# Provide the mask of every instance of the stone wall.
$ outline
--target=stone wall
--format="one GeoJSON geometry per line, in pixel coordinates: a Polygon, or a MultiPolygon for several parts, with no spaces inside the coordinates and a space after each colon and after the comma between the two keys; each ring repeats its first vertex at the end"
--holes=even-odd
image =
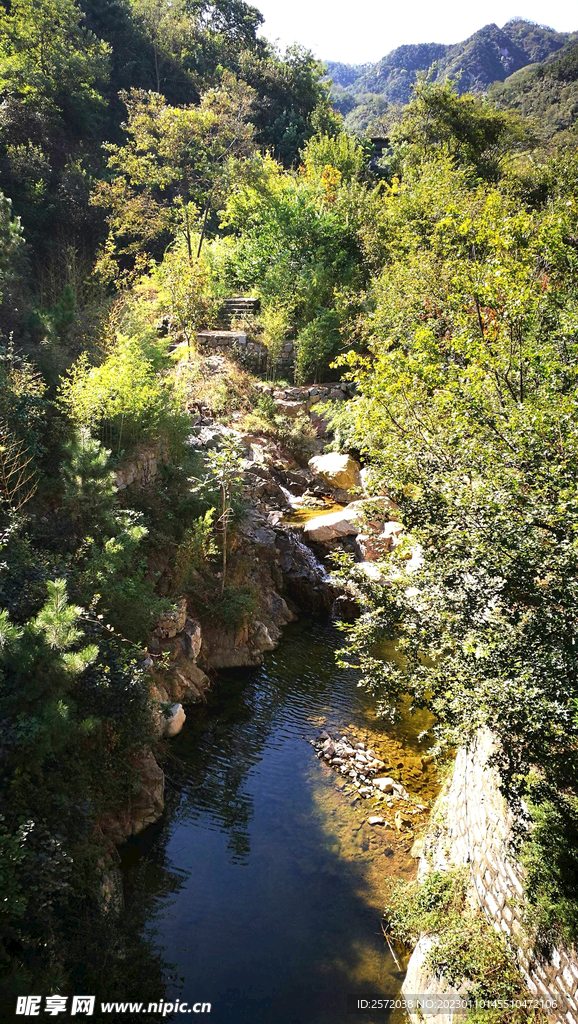
{"type": "Polygon", "coordinates": [[[493,740],[489,731],[481,731],[473,746],[459,749],[451,782],[442,791],[434,814],[419,867],[421,877],[433,868],[441,870],[468,865],[478,902],[495,928],[503,932],[516,952],[520,969],[529,990],[533,996],[556,1000],[559,1009],[551,1014],[552,1020],[566,1024],[578,1024],[578,957],[575,951],[555,950],[550,964],[541,964],[534,960],[522,927],[524,869],[511,855],[509,844],[513,821],[511,811],[499,790],[497,773],[487,764],[493,749],[493,740]]]}
{"type": "MultiPolygon", "coordinates": [[[[264,369],[267,365],[268,351],[265,345],[241,331],[217,330],[209,330],[198,333],[197,342],[201,348],[232,356],[248,367],[258,370],[264,369]]],[[[277,365],[281,372],[292,368],[294,363],[295,347],[293,341],[286,341],[282,348],[277,365]]]]}
{"type": "Polygon", "coordinates": [[[146,486],[157,476],[160,464],[169,460],[169,454],[164,443],[159,440],[148,445],[141,446],[126,462],[117,467],[115,479],[115,483],[118,490],[123,490],[130,485],[146,486]]]}

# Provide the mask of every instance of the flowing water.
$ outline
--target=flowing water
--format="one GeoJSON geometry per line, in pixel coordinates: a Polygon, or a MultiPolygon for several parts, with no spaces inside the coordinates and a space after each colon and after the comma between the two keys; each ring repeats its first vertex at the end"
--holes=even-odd
{"type": "MultiPolygon", "coordinates": [[[[168,962],[175,965],[177,980],[169,983],[166,999],[212,1002],[211,1024],[349,1024],[374,1018],[347,1014],[346,994],[398,995],[403,978],[385,944],[380,925],[385,880],[391,876],[413,878],[416,863],[409,855],[414,839],[423,833],[427,814],[406,803],[355,799],[354,788],[318,758],[310,741],[322,729],[368,743],[424,806],[435,794],[435,777],[426,755],[427,739],[418,739],[424,720],[407,720],[394,730],[375,718],[372,698],[357,685],[357,673],[335,667],[334,653],[344,640],[335,626],[301,622],[288,628],[281,643],[261,668],[241,671],[220,678],[208,707],[191,709],[184,730],[170,745],[166,764],[169,804],[167,819],[128,846],[124,857],[129,901],[144,890],[151,910],[148,925],[168,962]],[[400,807],[406,816],[401,829],[367,825],[368,816],[377,812],[392,821],[400,807]]],[[[389,1022],[403,1020],[395,1010],[389,1022]]]]}

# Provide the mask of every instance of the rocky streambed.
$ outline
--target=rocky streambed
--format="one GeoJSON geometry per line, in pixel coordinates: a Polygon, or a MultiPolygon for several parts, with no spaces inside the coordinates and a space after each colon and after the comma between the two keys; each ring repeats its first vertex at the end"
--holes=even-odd
{"type": "MultiPolygon", "coordinates": [[[[140,888],[152,857],[156,878],[167,870],[176,902],[167,904],[165,888],[149,880],[150,924],[159,930],[163,946],[185,981],[182,994],[222,1001],[218,1021],[335,1024],[346,1021],[345,992],[384,988],[384,963],[388,992],[399,993],[404,975],[390,957],[379,929],[384,877],[413,875],[437,781],[422,733],[424,721],[407,716],[399,729],[386,728],[374,715],[371,697],[358,689],[356,673],[335,667],[334,651],[343,639],[331,623],[332,615],[353,619],[361,610],[354,595],[341,592],[330,578],[330,557],[336,549],[347,550],[372,573],[380,573],[381,560],[404,541],[396,507],[387,494],[376,494],[369,474],[350,455],[320,450],[305,465],[269,438],[219,424],[204,416],[190,439],[200,454],[219,445],[224,434],[234,434],[242,449],[243,494],[248,510],[235,529],[230,572],[255,595],[252,616],[238,627],[202,619],[194,586],[157,625],[143,665],[150,675],[158,742],[166,743],[162,770],[149,747],[143,753],[143,785],[116,820],[102,823],[105,836],[124,846],[125,885],[130,910],[133,871],[138,869],[140,888]]],[[[108,864],[103,881],[104,898],[113,906],[119,889],[119,873],[108,864]]],[[[160,581],[169,566],[154,566],[160,581]]],[[[274,395],[277,402],[299,398],[274,395]]]]}

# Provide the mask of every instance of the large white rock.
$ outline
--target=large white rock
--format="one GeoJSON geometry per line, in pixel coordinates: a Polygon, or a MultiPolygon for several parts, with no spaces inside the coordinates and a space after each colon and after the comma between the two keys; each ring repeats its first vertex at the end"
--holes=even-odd
{"type": "Polygon", "coordinates": [[[183,707],[179,702],[171,706],[168,710],[164,732],[165,738],[170,738],[178,734],[182,730],[186,717],[183,707]]]}
{"type": "Polygon", "coordinates": [[[356,516],[347,514],[347,508],[335,513],[315,517],[307,522],[302,529],[306,538],[320,544],[349,536],[356,536],[359,532],[359,527],[356,523],[356,516]]]}
{"type": "Polygon", "coordinates": [[[333,487],[348,491],[361,487],[360,465],[350,455],[333,452],[325,455],[315,456],[309,460],[309,468],[315,475],[319,476],[327,483],[333,487]]]}
{"type": "Polygon", "coordinates": [[[395,780],[390,777],[381,777],[373,779],[374,786],[382,792],[387,793],[392,793],[394,789],[395,785],[395,780]]]}
{"type": "Polygon", "coordinates": [[[303,527],[303,531],[306,538],[318,543],[323,543],[349,536],[356,536],[362,532],[379,534],[384,528],[384,519],[392,514],[391,509],[395,509],[395,504],[388,498],[383,496],[378,498],[351,502],[339,512],[315,517],[307,522],[303,527]],[[377,507],[379,519],[374,517],[374,511],[377,507]],[[368,520],[368,514],[373,517],[368,520]]]}

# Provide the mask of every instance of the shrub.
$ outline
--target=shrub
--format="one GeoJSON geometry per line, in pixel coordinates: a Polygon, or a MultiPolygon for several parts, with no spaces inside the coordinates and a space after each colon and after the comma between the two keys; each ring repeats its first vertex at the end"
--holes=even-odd
{"type": "Polygon", "coordinates": [[[214,520],[216,512],[215,508],[209,508],[205,514],[194,521],[191,527],[187,529],[176,553],[172,584],[174,593],[179,593],[190,588],[192,574],[203,566],[206,562],[217,554],[217,548],[214,537],[214,520]]]}
{"type": "Polygon", "coordinates": [[[272,439],[288,450],[298,460],[308,459],[313,449],[313,443],[317,436],[314,428],[307,414],[299,413],[296,418],[292,419],[276,412],[276,408],[270,396],[263,396],[259,401],[255,411],[244,418],[243,427],[246,431],[262,434],[272,439]]]}
{"type": "Polygon", "coordinates": [[[238,630],[251,621],[256,613],[258,606],[258,602],[253,588],[248,585],[240,586],[229,584],[225,589],[218,606],[218,614],[227,628],[238,630]]]}
{"type": "Polygon", "coordinates": [[[138,338],[120,337],[109,355],[100,366],[90,366],[86,356],[82,356],[72,368],[60,389],[60,403],[76,425],[100,433],[102,440],[109,445],[116,456],[144,441],[164,435],[175,448],[183,440],[188,430],[188,421],[181,409],[181,404],[171,377],[155,370],[153,359],[148,356],[138,338]]]}
{"type": "Polygon", "coordinates": [[[331,309],[326,309],[307,324],[298,335],[295,369],[296,380],[301,383],[311,379],[319,381],[324,374],[330,362],[337,356],[340,342],[339,323],[339,317],[336,311],[331,309]]]}
{"type": "MultiPolygon", "coordinates": [[[[468,900],[469,875],[466,868],[446,872],[432,871],[422,880],[410,882],[389,880],[385,913],[393,937],[407,945],[414,945],[421,933],[432,936],[435,941],[426,958],[426,966],[450,987],[463,989],[472,1000],[488,1002],[494,1000],[508,1001],[530,999],[526,991],[513,954],[502,936],[493,929],[479,909],[472,909],[468,900]]],[[[546,1024],[547,1019],[542,1010],[509,1007],[492,1009],[470,1009],[465,1019],[471,1024],[527,1024],[531,1021],[546,1024]]]]}

